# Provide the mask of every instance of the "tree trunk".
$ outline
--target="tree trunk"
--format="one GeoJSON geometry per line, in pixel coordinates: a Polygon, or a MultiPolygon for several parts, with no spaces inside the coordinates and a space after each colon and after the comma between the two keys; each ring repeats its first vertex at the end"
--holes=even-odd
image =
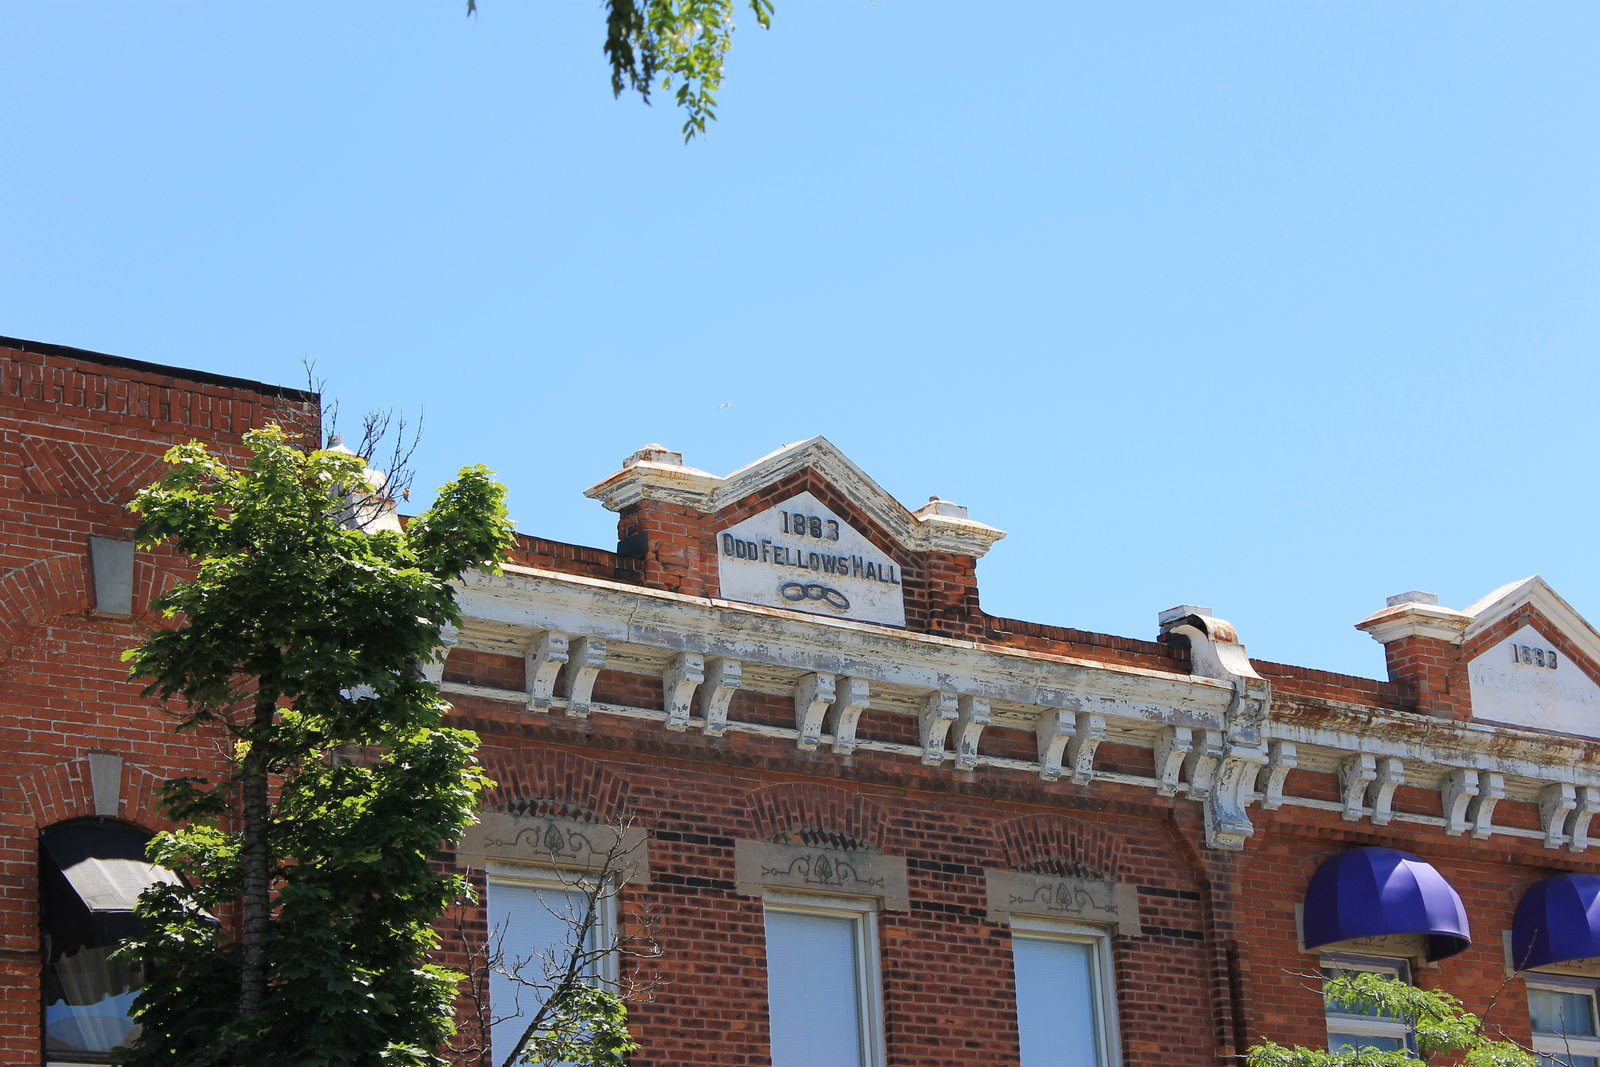
{"type": "Polygon", "coordinates": [[[241,938],[241,978],[238,1007],[240,1020],[250,1020],[261,1013],[266,990],[265,942],[270,929],[270,875],[268,771],[268,748],[266,740],[276,712],[277,701],[275,689],[264,680],[255,698],[254,719],[240,773],[243,824],[241,858],[241,880],[243,907],[241,938]]]}

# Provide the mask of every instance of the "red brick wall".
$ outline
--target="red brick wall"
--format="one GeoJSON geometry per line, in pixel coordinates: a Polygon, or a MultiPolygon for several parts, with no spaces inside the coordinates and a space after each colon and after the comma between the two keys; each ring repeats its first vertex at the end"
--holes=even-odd
{"type": "Polygon", "coordinates": [[[849,763],[799,752],[792,742],[741,734],[712,739],[606,717],[583,721],[523,712],[512,704],[462,697],[456,700],[459,721],[485,738],[485,769],[502,783],[490,802],[498,808],[554,801],[607,818],[624,812],[650,831],[651,885],[629,888],[624,908],[649,911],[665,954],[650,967],[663,979],[653,1002],[633,1006],[629,1019],[646,1048],[629,1060],[637,1066],[767,1063],[767,1014],[762,901],[734,891],[734,840],[793,840],[800,829],[821,829],[907,862],[911,909],[879,915],[886,1035],[892,1064],[1012,1063],[1017,1057],[1009,926],[987,921],[984,870],[1088,868],[1140,889],[1144,936],[1114,939],[1121,990],[1122,1032],[1130,1063],[1215,1064],[1218,997],[1205,876],[1193,869],[1199,855],[1181,841],[1201,836],[1198,805],[1116,786],[1046,786],[1003,771],[957,776],[891,757],[859,752],[849,763]],[[1173,1044],[1166,1037],[1175,1032],[1206,1037],[1173,1044]]]}
{"type": "Polygon", "coordinates": [[[175,560],[136,553],[133,618],[94,614],[88,560],[88,537],[130,538],[135,522],[124,507],[135,491],[160,475],[165,449],[196,437],[225,451],[235,450],[243,430],[272,420],[313,439],[320,419],[315,396],[44,345],[0,339],[0,826],[0,1062],[20,1065],[41,1063],[37,875],[39,830],[59,821],[95,814],[86,755],[97,751],[123,757],[120,818],[147,829],[158,828],[152,801],[161,780],[216,765],[215,741],[199,735],[178,736],[128,679],[119,655],[148,631],[150,598],[171,579],[175,560]]]}

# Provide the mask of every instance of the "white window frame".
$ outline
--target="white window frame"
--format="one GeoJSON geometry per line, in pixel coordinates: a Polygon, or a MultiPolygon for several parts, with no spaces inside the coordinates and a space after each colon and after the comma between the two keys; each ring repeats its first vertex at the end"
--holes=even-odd
{"type": "Polygon", "coordinates": [[[1091,978],[1093,985],[1091,992],[1091,1007],[1096,1023],[1096,1041],[1100,1064],[1115,1067],[1122,1062],[1120,1044],[1114,964],[1112,958],[1111,931],[1108,927],[1058,921],[1014,914],[1011,919],[1013,946],[1013,974],[1015,974],[1015,943],[1016,939],[1066,942],[1089,945],[1092,952],[1091,978]]]}
{"type": "MultiPolygon", "coordinates": [[[[1600,1036],[1571,1036],[1547,1032],[1532,1031],[1532,1046],[1534,1051],[1542,1055],[1555,1057],[1564,1063],[1575,1057],[1589,1057],[1600,1058],[1600,1036]]],[[[1594,1011],[1600,1011],[1600,983],[1590,979],[1526,972],[1525,977],[1528,989],[1540,988],[1566,993],[1587,993],[1594,1011]]],[[[1600,1032],[1600,1024],[1595,1027],[1600,1032]]]]}
{"type": "MultiPolygon", "coordinates": [[[[494,952],[498,919],[493,910],[494,885],[498,884],[560,893],[591,892],[597,886],[593,878],[578,871],[490,861],[485,865],[485,909],[490,951],[494,952]]],[[[597,919],[590,932],[596,946],[605,948],[597,970],[591,976],[594,983],[614,990],[620,981],[619,953],[615,949],[615,938],[619,931],[616,887],[611,887],[599,897],[597,919]]],[[[501,942],[501,951],[508,963],[520,956],[546,952],[556,945],[532,945],[514,946],[501,942]]],[[[491,1053],[496,1064],[504,1059],[504,1052],[491,1048],[491,1053]]],[[[496,1008],[490,993],[491,1013],[511,1007],[496,1008]]],[[[559,913],[552,909],[551,914],[559,921],[564,921],[559,913]]],[[[539,959],[532,958],[529,965],[539,965],[539,959]]]]}
{"type": "MultiPolygon", "coordinates": [[[[885,1067],[886,1054],[877,914],[880,906],[877,899],[796,892],[769,888],[763,894],[763,917],[774,911],[786,913],[850,919],[854,924],[855,976],[858,984],[857,1017],[858,1039],[865,1067],[885,1067]]],[[[768,973],[768,1004],[770,1021],[772,975],[768,973]]]]}
{"type": "MultiPolygon", "coordinates": [[[[1333,1051],[1332,1035],[1335,1031],[1356,1036],[1399,1038],[1403,1048],[1416,1053],[1414,1029],[1403,1020],[1333,1011],[1324,1001],[1325,1026],[1330,1051],[1333,1051]]],[[[1376,957],[1337,953],[1323,953],[1320,958],[1322,971],[1332,970],[1378,974],[1396,978],[1408,984],[1412,982],[1410,961],[1402,958],[1376,957]]]]}

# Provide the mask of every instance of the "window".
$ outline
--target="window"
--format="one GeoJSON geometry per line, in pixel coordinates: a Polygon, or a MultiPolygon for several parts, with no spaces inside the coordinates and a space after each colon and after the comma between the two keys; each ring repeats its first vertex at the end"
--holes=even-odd
{"type": "MultiPolygon", "coordinates": [[[[1405,1021],[1372,1009],[1366,1009],[1339,1004],[1325,998],[1325,1005],[1330,1051],[1342,1048],[1370,1048],[1389,1051],[1413,1049],[1413,1034],[1405,1021]]],[[[1322,974],[1325,982],[1332,978],[1363,973],[1373,973],[1409,982],[1409,966],[1405,961],[1329,955],[1323,957],[1322,974]]]]}
{"type": "Polygon", "coordinates": [[[67,823],[45,831],[40,840],[40,903],[44,963],[41,992],[46,1060],[50,1064],[109,1064],[111,1050],[136,1038],[138,1029],[129,1016],[143,978],[137,967],[111,958],[112,951],[139,931],[133,908],[142,890],[155,883],[175,880],[175,874],[145,862],[144,850],[148,835],[129,825],[95,819],[67,823]]]}
{"type": "Polygon", "coordinates": [[[876,928],[876,902],[863,899],[769,892],[766,896],[765,915],[772,1067],[878,1067],[884,1062],[876,928]]]}
{"type": "Polygon", "coordinates": [[[502,1063],[543,1004],[555,982],[550,979],[564,970],[576,950],[590,954],[589,978],[596,982],[616,982],[617,959],[611,948],[616,927],[615,895],[608,891],[596,892],[594,883],[584,883],[575,875],[493,864],[487,881],[487,914],[490,930],[490,956],[498,954],[500,966],[490,965],[489,986],[491,1012],[496,1021],[491,1028],[492,1061],[502,1063]],[[579,946],[578,933],[592,904],[594,911],[586,936],[579,946]],[[533,984],[526,985],[501,972],[502,968],[533,984]]]}
{"type": "Polygon", "coordinates": [[[1012,921],[1013,954],[1017,996],[1017,1017],[1021,1067],[1054,1067],[1060,1065],[1107,1067],[1120,1062],[1114,1011],[1114,987],[1107,932],[1102,928],[1014,917],[1012,921]]]}
{"type": "Polygon", "coordinates": [[[1528,989],[1534,1049],[1539,1055],[1541,1064],[1569,1067],[1600,1067],[1600,1029],[1597,1025],[1596,1006],[1596,982],[1540,975],[1536,982],[1531,974],[1528,989]]]}

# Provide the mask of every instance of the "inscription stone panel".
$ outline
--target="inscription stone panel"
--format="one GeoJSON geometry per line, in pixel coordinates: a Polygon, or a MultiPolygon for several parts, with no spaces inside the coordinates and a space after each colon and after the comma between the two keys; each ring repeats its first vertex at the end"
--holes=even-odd
{"type": "Polygon", "coordinates": [[[901,567],[867,538],[819,502],[810,492],[803,492],[718,533],[717,544],[721,595],[727,599],[837,617],[901,626],[906,624],[901,567]]]}
{"type": "Polygon", "coordinates": [[[1479,654],[1468,668],[1474,718],[1600,738],[1600,689],[1577,665],[1559,653],[1539,631],[1525,624],[1514,635],[1479,654]]]}

